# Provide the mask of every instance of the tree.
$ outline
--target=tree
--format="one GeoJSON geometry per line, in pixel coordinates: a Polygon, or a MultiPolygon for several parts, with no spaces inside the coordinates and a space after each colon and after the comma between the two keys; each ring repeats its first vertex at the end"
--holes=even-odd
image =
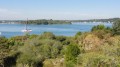
{"type": "Polygon", "coordinates": [[[78,46],[76,45],[68,45],[66,49],[65,55],[66,65],[68,67],[70,67],[67,65],[69,65],[73,67],[73,66],[76,62],[77,56],[80,54],[80,50],[78,46]],[[72,65],[72,63],[73,63],[73,64],[72,65]]]}
{"type": "Polygon", "coordinates": [[[100,30],[104,30],[106,27],[104,25],[100,24],[100,25],[95,26],[90,30],[93,31],[100,30]]]}
{"type": "Polygon", "coordinates": [[[82,32],[77,32],[75,36],[77,37],[78,36],[82,35],[82,32]]]}
{"type": "Polygon", "coordinates": [[[55,39],[55,35],[53,33],[49,32],[44,32],[40,37],[40,39],[55,39]]]}
{"type": "Polygon", "coordinates": [[[119,35],[120,33],[120,19],[118,20],[116,20],[113,24],[113,34],[115,34],[119,35]]]}
{"type": "Polygon", "coordinates": [[[101,39],[103,39],[105,36],[105,34],[111,34],[112,30],[112,28],[110,27],[106,27],[103,25],[99,25],[92,27],[92,29],[91,30],[93,34],[97,36],[101,39]]]}
{"type": "Polygon", "coordinates": [[[8,56],[9,50],[8,40],[4,37],[0,37],[0,66],[4,66],[4,59],[8,56]]]}

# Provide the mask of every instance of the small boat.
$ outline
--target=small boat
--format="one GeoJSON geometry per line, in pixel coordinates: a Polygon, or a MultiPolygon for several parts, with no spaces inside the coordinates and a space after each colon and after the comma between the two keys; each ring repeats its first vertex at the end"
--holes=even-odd
{"type": "Polygon", "coordinates": [[[2,32],[0,32],[0,35],[2,35],[2,32]]]}
{"type": "Polygon", "coordinates": [[[22,30],[22,32],[28,33],[32,31],[31,29],[27,29],[28,18],[27,21],[25,25],[25,29],[22,30]]]}
{"type": "Polygon", "coordinates": [[[26,29],[22,30],[22,32],[31,32],[33,30],[29,29],[26,29]]]}
{"type": "Polygon", "coordinates": [[[5,37],[4,34],[3,36],[1,31],[0,33],[0,37],[5,37]]]}

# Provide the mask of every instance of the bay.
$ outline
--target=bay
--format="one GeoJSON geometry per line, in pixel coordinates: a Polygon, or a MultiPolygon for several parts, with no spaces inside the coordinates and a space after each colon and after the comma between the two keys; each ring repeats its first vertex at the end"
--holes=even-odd
{"type": "MultiPolygon", "coordinates": [[[[30,34],[42,34],[44,32],[51,32],[55,34],[56,35],[70,36],[74,36],[77,32],[81,31],[82,32],[89,32],[93,26],[101,24],[103,24],[108,27],[112,27],[112,23],[82,23],[76,22],[72,24],[60,24],[46,25],[34,25],[30,24],[32,25],[27,25],[28,27],[28,29],[32,29],[32,33],[31,31],[30,34]]],[[[1,35],[7,37],[7,38],[15,36],[19,36],[24,35],[24,33],[20,31],[22,30],[26,27],[25,26],[24,24],[0,24],[0,29],[1,35]]]]}

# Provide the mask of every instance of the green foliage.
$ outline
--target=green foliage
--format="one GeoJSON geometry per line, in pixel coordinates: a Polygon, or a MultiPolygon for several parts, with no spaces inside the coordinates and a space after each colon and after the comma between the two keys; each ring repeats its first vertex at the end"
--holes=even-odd
{"type": "Polygon", "coordinates": [[[92,67],[90,66],[95,67],[117,67],[116,62],[112,62],[116,60],[112,59],[115,57],[107,57],[99,55],[99,56],[94,57],[90,58],[88,62],[87,63],[86,67],[92,67]]]}
{"type": "Polygon", "coordinates": [[[103,25],[96,25],[98,26],[94,26],[91,30],[92,31],[100,30],[104,30],[105,28],[105,26],[103,25]]]}
{"type": "Polygon", "coordinates": [[[52,58],[50,57],[55,58],[59,55],[62,48],[62,46],[60,42],[52,40],[42,40],[43,44],[42,42],[43,45],[41,45],[41,49],[42,53],[44,56],[44,57],[48,58],[52,58]]]}
{"type": "Polygon", "coordinates": [[[106,27],[103,25],[96,25],[98,26],[94,26],[91,30],[92,32],[91,33],[95,34],[97,36],[101,39],[105,39],[104,38],[107,34],[111,34],[112,36],[112,28],[108,27],[106,27]]]}
{"type": "Polygon", "coordinates": [[[66,62],[66,67],[75,67],[75,63],[72,61],[70,60],[66,62]]]}
{"type": "Polygon", "coordinates": [[[61,42],[65,41],[66,39],[66,37],[64,36],[56,36],[56,40],[60,41],[61,42]]]}
{"type": "Polygon", "coordinates": [[[47,59],[51,58],[51,46],[46,44],[41,46],[41,51],[42,53],[41,54],[47,59]]]}
{"type": "MultiPolygon", "coordinates": [[[[51,20],[42,19],[40,20],[30,20],[29,19],[28,24],[36,24],[40,25],[41,24],[45,25],[52,24],[71,24],[71,22],[62,20],[55,20],[49,19],[51,20]]],[[[18,23],[24,23],[25,21],[21,22],[18,23]]]]}
{"type": "Polygon", "coordinates": [[[73,38],[69,37],[61,36],[56,36],[56,40],[59,41],[64,45],[70,45],[68,44],[73,43],[73,38]]]}
{"type": "Polygon", "coordinates": [[[44,63],[43,67],[54,67],[54,66],[51,60],[45,60],[44,63]]]}
{"type": "Polygon", "coordinates": [[[27,40],[24,45],[18,48],[18,52],[19,50],[21,54],[20,55],[18,59],[17,60],[18,65],[19,64],[33,66],[37,64],[35,63],[39,63],[38,62],[40,63],[43,62],[44,59],[57,58],[55,57],[59,56],[60,52],[61,52],[62,46],[60,42],[55,40],[54,41],[55,36],[51,33],[43,33],[45,34],[41,35],[38,37],[30,39],[27,40]],[[49,36],[46,38],[44,37],[49,36]],[[52,37],[54,36],[54,38],[52,37]]]}
{"type": "Polygon", "coordinates": [[[24,45],[24,42],[28,40],[27,39],[30,37],[26,36],[18,36],[14,37],[11,37],[9,40],[10,45],[14,46],[15,45],[24,45]]]}
{"type": "Polygon", "coordinates": [[[92,27],[91,31],[93,32],[98,31],[103,31],[107,33],[109,33],[110,32],[111,34],[112,28],[108,27],[106,27],[103,25],[98,25],[93,27],[92,27]]]}
{"type": "MultiPolygon", "coordinates": [[[[66,66],[68,67],[69,64],[74,63],[75,64],[76,63],[76,59],[79,54],[80,54],[80,50],[78,46],[76,45],[68,45],[66,49],[65,54],[66,66]]],[[[72,65],[74,64],[70,65],[70,66],[74,66],[72,65]]]]}
{"type": "Polygon", "coordinates": [[[55,35],[53,33],[49,32],[45,32],[38,38],[43,39],[55,39],[55,35]]]}
{"type": "Polygon", "coordinates": [[[5,59],[8,55],[10,48],[9,50],[9,46],[8,39],[4,37],[0,37],[0,65],[3,65],[4,63],[4,57],[5,59]]]}
{"type": "MultiPolygon", "coordinates": [[[[17,63],[24,65],[27,65],[32,66],[37,65],[35,64],[39,62],[40,64],[44,59],[44,58],[41,54],[40,52],[41,50],[39,46],[35,43],[33,43],[29,44],[29,41],[25,43],[25,45],[18,48],[18,51],[21,53],[17,60],[17,63]]],[[[33,39],[32,41],[34,42],[33,39]]],[[[37,42],[36,40],[35,42],[37,42]]]]}
{"type": "MultiPolygon", "coordinates": [[[[0,37],[0,66],[1,64],[5,65],[6,63],[6,66],[9,65],[9,67],[15,66],[16,67],[56,67],[64,67],[62,66],[71,67],[111,67],[119,67],[120,65],[120,35],[113,36],[111,32],[112,28],[108,27],[106,27],[103,25],[97,25],[99,26],[95,26],[92,28],[92,32],[87,32],[83,33],[79,32],[75,35],[75,37],[57,36],[56,37],[53,33],[47,32],[42,33],[44,34],[38,35],[19,36],[13,37],[8,39],[3,37],[0,37]],[[1,60],[2,58],[2,62],[1,60]]],[[[114,29],[115,34],[118,33],[119,29],[116,29],[120,26],[116,26],[112,29],[114,29]]],[[[48,24],[48,23],[45,19],[43,23],[48,24]]],[[[118,24],[113,24],[116,25],[118,24]]],[[[51,19],[50,21],[52,21],[51,19]]]]}
{"type": "Polygon", "coordinates": [[[118,67],[119,63],[119,62],[118,58],[116,58],[112,56],[107,56],[102,53],[98,52],[99,53],[93,52],[88,52],[90,53],[82,54],[78,57],[78,64],[79,66],[88,67],[118,67]]]}
{"type": "Polygon", "coordinates": [[[75,36],[77,37],[78,36],[82,35],[82,32],[77,32],[75,36]]]}
{"type": "Polygon", "coordinates": [[[102,22],[104,22],[102,23],[107,22],[114,22],[116,20],[120,19],[120,18],[110,18],[108,19],[96,19],[84,20],[73,20],[70,22],[99,22],[97,23],[102,22]]]}
{"type": "Polygon", "coordinates": [[[32,39],[38,37],[38,35],[32,34],[32,36],[31,34],[29,38],[32,39]]]}
{"type": "Polygon", "coordinates": [[[120,33],[120,19],[118,20],[116,20],[113,24],[113,34],[116,35],[114,34],[119,35],[120,33]]]}
{"type": "Polygon", "coordinates": [[[9,46],[8,43],[8,39],[4,37],[0,37],[0,46],[4,46],[8,47],[9,46]]]}

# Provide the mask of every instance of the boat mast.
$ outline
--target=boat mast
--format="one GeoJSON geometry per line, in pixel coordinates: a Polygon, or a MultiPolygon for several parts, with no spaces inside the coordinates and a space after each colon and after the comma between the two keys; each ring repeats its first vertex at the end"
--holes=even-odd
{"type": "Polygon", "coordinates": [[[27,29],[28,17],[25,25],[25,30],[27,30],[27,29]]]}
{"type": "Polygon", "coordinates": [[[21,31],[27,33],[32,31],[32,30],[27,28],[28,20],[28,18],[26,22],[25,20],[25,29],[21,31]]]}
{"type": "Polygon", "coordinates": [[[2,32],[0,32],[0,37],[2,34],[2,32]]]}

